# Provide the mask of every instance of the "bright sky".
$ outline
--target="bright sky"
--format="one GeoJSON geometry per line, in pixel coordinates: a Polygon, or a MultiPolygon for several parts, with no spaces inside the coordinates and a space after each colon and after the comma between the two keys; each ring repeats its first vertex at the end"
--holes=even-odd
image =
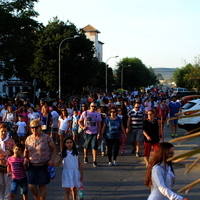
{"type": "Polygon", "coordinates": [[[199,24],[200,14],[200,0],[125,0],[121,1],[117,0],[100,0],[96,1],[92,0],[40,0],[40,2],[35,5],[35,9],[39,14],[37,20],[45,25],[56,16],[57,16],[59,20],[66,22],[68,20],[75,24],[78,29],[82,28],[89,24],[93,26],[101,32],[98,37],[100,41],[104,43],[103,48],[103,61],[105,62],[110,57],[119,55],[119,58],[109,59],[108,64],[115,69],[116,62],[125,57],[138,57],[146,66],[157,67],[170,67],[174,68],[183,66],[185,62],[189,62],[194,63],[194,58],[200,54],[200,28],[199,24]]]}

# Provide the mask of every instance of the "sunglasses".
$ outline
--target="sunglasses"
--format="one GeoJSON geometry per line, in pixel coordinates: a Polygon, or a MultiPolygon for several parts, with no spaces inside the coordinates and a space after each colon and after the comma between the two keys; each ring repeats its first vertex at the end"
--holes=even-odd
{"type": "Polygon", "coordinates": [[[141,108],[139,107],[134,107],[137,108],[141,108]]]}
{"type": "Polygon", "coordinates": [[[67,111],[65,110],[60,110],[63,111],[67,111]]]}
{"type": "Polygon", "coordinates": [[[117,111],[121,111],[123,110],[119,110],[117,111]]]}
{"type": "Polygon", "coordinates": [[[116,111],[111,111],[111,113],[116,113],[116,111]]]}
{"type": "Polygon", "coordinates": [[[90,106],[96,108],[98,106],[90,106]]]}
{"type": "Polygon", "coordinates": [[[38,129],[39,127],[40,126],[36,126],[32,127],[29,128],[33,129],[38,129]]]}

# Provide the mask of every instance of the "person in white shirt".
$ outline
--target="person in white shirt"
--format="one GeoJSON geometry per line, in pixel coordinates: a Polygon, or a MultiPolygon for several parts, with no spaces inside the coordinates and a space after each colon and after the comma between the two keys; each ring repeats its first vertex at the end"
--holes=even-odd
{"type": "Polygon", "coordinates": [[[148,167],[145,180],[145,185],[147,186],[151,186],[151,193],[148,198],[148,200],[188,200],[188,198],[185,198],[179,195],[172,191],[172,187],[175,179],[175,175],[173,170],[172,163],[167,161],[168,158],[173,157],[174,153],[174,148],[172,144],[167,142],[162,142],[164,143],[160,143],[153,157],[150,162],[150,164],[148,167]]]}
{"type": "Polygon", "coordinates": [[[29,108],[28,121],[28,125],[30,125],[30,122],[35,119],[40,119],[40,113],[36,112],[34,108],[32,107],[29,108]]]}
{"type": "Polygon", "coordinates": [[[57,109],[57,108],[58,107],[54,106],[53,105],[51,113],[52,117],[51,133],[51,135],[50,135],[53,139],[54,140],[56,145],[58,145],[58,121],[59,115],[57,109]]]}
{"type": "Polygon", "coordinates": [[[17,128],[18,142],[24,144],[25,144],[26,135],[27,131],[27,126],[25,122],[23,121],[21,120],[23,120],[23,116],[21,115],[18,116],[18,121],[15,125],[17,128]]]}
{"type": "Polygon", "coordinates": [[[71,124],[72,120],[71,116],[68,115],[68,111],[64,108],[62,108],[61,111],[60,115],[58,119],[58,129],[59,129],[58,133],[60,137],[60,150],[62,153],[63,144],[63,140],[65,136],[69,136],[70,130],[71,130],[72,122],[71,124]]]}

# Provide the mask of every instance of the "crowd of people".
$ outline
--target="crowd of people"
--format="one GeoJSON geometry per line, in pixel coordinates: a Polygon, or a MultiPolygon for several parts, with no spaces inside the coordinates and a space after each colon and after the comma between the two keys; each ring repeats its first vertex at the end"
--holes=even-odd
{"type": "MultiPolygon", "coordinates": [[[[101,156],[107,155],[108,159],[108,166],[118,165],[117,160],[118,154],[126,155],[126,140],[129,133],[132,146],[132,154],[139,158],[143,153],[147,169],[154,169],[149,159],[152,146],[155,153],[160,147],[160,142],[164,143],[164,127],[169,118],[175,117],[175,114],[181,111],[181,103],[174,97],[170,97],[170,93],[161,91],[155,88],[152,92],[141,93],[137,90],[131,93],[109,93],[92,93],[82,97],[74,96],[67,102],[60,100],[56,100],[50,103],[42,100],[35,106],[29,101],[21,101],[17,99],[5,102],[1,100],[0,125],[0,166],[4,167],[9,166],[5,169],[0,171],[0,200],[14,199],[17,186],[21,187],[24,200],[28,199],[26,183],[28,185],[33,195],[36,200],[44,200],[46,197],[46,186],[50,181],[50,177],[47,170],[48,166],[59,166],[63,161],[62,186],[65,190],[65,200],[69,199],[70,191],[74,200],[76,198],[76,189],[83,181],[83,172],[80,160],[78,157],[78,149],[83,145],[83,163],[88,164],[88,151],[92,149],[92,159],[93,167],[98,167],[97,161],[98,153],[98,148],[101,152],[101,156]],[[55,161],[58,149],[59,151],[60,159],[55,161]],[[140,152],[142,144],[144,147],[144,153],[140,152]],[[79,138],[83,136],[83,144],[81,144],[79,138]],[[27,177],[23,174],[25,170],[28,170],[27,177]],[[16,164],[17,162],[20,170],[16,170],[16,164]]],[[[170,122],[172,137],[177,137],[177,120],[173,118],[170,122]]],[[[170,199],[179,199],[170,197],[172,193],[160,193],[170,199]]],[[[159,164],[166,166],[166,159],[159,164]]],[[[152,174],[150,171],[148,177],[152,174]]]]}

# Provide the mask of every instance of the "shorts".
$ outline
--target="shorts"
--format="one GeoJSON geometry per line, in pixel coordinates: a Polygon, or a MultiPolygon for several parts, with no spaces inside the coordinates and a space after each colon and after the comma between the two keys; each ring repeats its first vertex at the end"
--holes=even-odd
{"type": "Polygon", "coordinates": [[[49,127],[45,130],[42,130],[42,132],[46,133],[50,133],[51,131],[51,127],[49,127]]]}
{"type": "Polygon", "coordinates": [[[85,133],[84,136],[84,149],[92,149],[97,150],[98,149],[98,145],[97,134],[89,134],[85,133]]]}
{"type": "Polygon", "coordinates": [[[51,128],[51,133],[58,133],[58,128],[51,128]]]}
{"type": "Polygon", "coordinates": [[[20,193],[23,194],[27,194],[28,192],[28,188],[27,177],[25,177],[21,179],[12,179],[10,191],[10,193],[17,194],[17,190],[20,185],[20,193]]]}
{"type": "Polygon", "coordinates": [[[28,177],[28,184],[37,185],[45,185],[49,183],[50,183],[50,175],[47,169],[48,169],[48,165],[46,164],[45,164],[41,166],[34,166],[30,163],[29,162],[28,177]]]}
{"type": "Polygon", "coordinates": [[[159,144],[160,143],[150,143],[144,142],[144,157],[150,157],[151,148],[153,147],[154,151],[155,152],[159,144]]]}
{"type": "Polygon", "coordinates": [[[131,129],[131,133],[130,131],[131,135],[130,133],[131,138],[131,142],[140,141],[141,143],[144,139],[143,132],[142,134],[142,129],[131,129]]]}
{"type": "MultiPolygon", "coordinates": [[[[170,120],[170,123],[173,124],[177,125],[178,123],[178,119],[173,119],[175,120],[170,120]]],[[[171,116],[171,118],[172,118],[172,117],[171,116]]]]}
{"type": "Polygon", "coordinates": [[[17,133],[18,137],[25,137],[25,133],[17,133]]]}
{"type": "Polygon", "coordinates": [[[59,129],[58,131],[58,135],[70,136],[70,133],[65,133],[65,131],[59,129]]]}
{"type": "Polygon", "coordinates": [[[78,135],[78,130],[72,130],[72,134],[73,136],[78,135]]]}

